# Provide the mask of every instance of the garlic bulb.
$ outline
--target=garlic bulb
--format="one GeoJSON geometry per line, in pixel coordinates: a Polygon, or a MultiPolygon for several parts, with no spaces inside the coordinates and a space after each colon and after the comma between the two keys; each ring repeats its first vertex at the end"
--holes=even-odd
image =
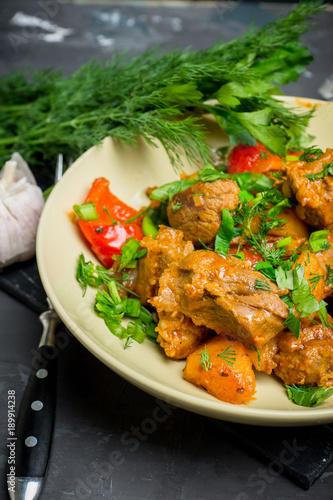
{"type": "Polygon", "coordinates": [[[7,161],[0,172],[0,269],[13,263],[27,260],[35,255],[35,245],[37,229],[40,215],[44,205],[44,200],[42,191],[37,185],[34,177],[28,166],[19,153],[13,153],[11,160],[7,161]]]}

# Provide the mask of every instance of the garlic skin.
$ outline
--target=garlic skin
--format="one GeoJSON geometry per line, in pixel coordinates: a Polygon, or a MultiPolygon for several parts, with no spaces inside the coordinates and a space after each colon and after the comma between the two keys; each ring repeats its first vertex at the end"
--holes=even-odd
{"type": "Polygon", "coordinates": [[[44,205],[44,198],[41,189],[37,186],[36,181],[28,165],[19,153],[13,153],[11,160],[7,161],[0,172],[0,269],[15,262],[21,262],[27,260],[35,255],[35,250],[36,236],[39,219],[44,205]]]}

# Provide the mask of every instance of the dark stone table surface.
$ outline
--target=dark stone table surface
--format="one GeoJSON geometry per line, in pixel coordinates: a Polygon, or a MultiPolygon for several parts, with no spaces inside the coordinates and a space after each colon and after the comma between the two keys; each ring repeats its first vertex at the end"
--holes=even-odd
{"type": "MultiPolygon", "coordinates": [[[[228,439],[210,419],[179,409],[163,407],[163,403],[126,382],[102,364],[70,335],[68,344],[59,357],[57,408],[53,445],[42,500],[73,500],[78,499],[101,500],[190,500],[194,499],[261,500],[314,499],[329,500],[333,498],[333,465],[329,467],[309,490],[305,491],[248,452],[240,449],[232,440],[228,439]],[[163,416],[152,429],[148,424],[158,408],[163,416]]],[[[28,66],[35,68],[54,66],[68,74],[92,57],[108,59],[113,52],[128,48],[142,51],[155,44],[164,44],[166,48],[191,46],[196,49],[209,46],[221,37],[229,40],[243,33],[252,22],[261,25],[287,12],[292,7],[286,3],[214,2],[76,2],[49,0],[1,0],[0,5],[0,74],[28,66]]],[[[18,406],[23,393],[35,348],[38,344],[41,328],[37,313],[0,289],[0,466],[0,500],[6,499],[5,469],[6,459],[7,390],[15,390],[18,406]]],[[[286,85],[286,94],[322,98],[320,89],[333,72],[332,37],[333,13],[330,9],[318,18],[318,25],[303,38],[316,58],[298,82],[286,85]]]]}

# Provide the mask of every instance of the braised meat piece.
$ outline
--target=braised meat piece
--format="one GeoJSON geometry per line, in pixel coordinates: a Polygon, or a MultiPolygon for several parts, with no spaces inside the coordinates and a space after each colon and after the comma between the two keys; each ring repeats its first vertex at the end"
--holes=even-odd
{"type": "Polygon", "coordinates": [[[138,274],[135,285],[134,290],[140,297],[142,304],[147,305],[147,300],[156,294],[158,289],[158,281],[163,272],[171,262],[176,262],[180,260],[189,253],[194,251],[193,244],[188,241],[184,241],[182,232],[165,226],[161,226],[154,240],[151,236],[143,238],[141,242],[141,246],[147,249],[147,255],[139,260],[138,267],[138,274]]]}
{"type": "Polygon", "coordinates": [[[168,220],[171,226],[183,231],[185,240],[191,240],[195,246],[200,245],[200,240],[207,245],[213,243],[221,222],[222,209],[233,210],[239,203],[239,199],[238,194],[240,190],[236,183],[228,179],[224,179],[213,182],[204,182],[200,181],[194,184],[185,190],[176,194],[169,203],[167,209],[168,220]]]}
{"type": "Polygon", "coordinates": [[[320,159],[308,163],[303,161],[296,161],[288,162],[281,168],[281,173],[287,176],[282,188],[283,194],[287,197],[295,196],[298,203],[296,207],[296,213],[299,218],[315,228],[326,228],[333,224],[333,178],[330,174],[322,178],[311,178],[311,176],[323,171],[324,167],[333,161],[333,149],[327,149],[320,159]]]}
{"type": "Polygon", "coordinates": [[[179,312],[176,314],[169,312],[160,311],[159,316],[159,322],[156,329],[158,333],[157,341],[164,350],[168,357],[176,359],[182,359],[186,358],[199,346],[203,343],[205,339],[211,336],[213,334],[204,326],[195,325],[190,318],[179,312]]]}
{"type": "Polygon", "coordinates": [[[232,336],[244,342],[248,347],[252,346],[260,348],[284,329],[283,321],[288,317],[288,307],[280,298],[285,292],[277,287],[275,283],[267,280],[270,290],[264,290],[256,287],[258,280],[263,281],[262,274],[253,270],[250,264],[231,256],[225,258],[214,252],[201,250],[189,254],[182,260],[177,263],[170,264],[161,277],[158,295],[149,301],[156,309],[159,314],[163,311],[175,315],[179,312],[192,319],[193,323],[197,325],[203,325],[219,334],[224,334],[232,336]]]}
{"type": "MultiPolygon", "coordinates": [[[[274,358],[277,365],[274,370],[275,374],[283,380],[285,384],[290,385],[323,386],[328,387],[333,385],[333,328],[323,325],[317,317],[318,324],[314,324],[307,318],[303,318],[301,325],[301,332],[298,340],[291,332],[285,332],[279,336],[278,343],[278,351],[274,358]]],[[[329,323],[332,323],[332,318],[329,316],[329,323]]]]}
{"type": "Polygon", "coordinates": [[[284,333],[282,332],[268,341],[262,348],[258,349],[251,349],[249,353],[250,359],[257,371],[264,372],[268,374],[271,374],[276,365],[274,358],[278,350],[278,340],[280,336],[284,333]]]}

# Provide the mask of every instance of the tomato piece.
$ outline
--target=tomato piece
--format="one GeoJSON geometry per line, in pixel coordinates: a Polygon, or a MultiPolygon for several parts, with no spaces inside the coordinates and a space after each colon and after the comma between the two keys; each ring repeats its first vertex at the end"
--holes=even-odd
{"type": "Polygon", "coordinates": [[[232,174],[241,173],[247,171],[258,173],[262,173],[279,170],[282,165],[282,159],[276,155],[274,155],[267,150],[262,144],[259,143],[255,146],[246,146],[241,144],[233,148],[228,158],[228,173],[232,174]]]}
{"type": "Polygon", "coordinates": [[[109,191],[109,181],[104,178],[99,178],[94,181],[84,203],[93,202],[98,215],[98,219],[87,221],[80,219],[79,226],[83,234],[91,246],[92,250],[103,265],[108,268],[112,266],[113,262],[112,256],[121,253],[122,247],[128,238],[133,237],[138,240],[143,239],[143,234],[140,222],[142,218],[136,220],[131,223],[125,224],[127,220],[138,215],[137,211],[123,202],[109,191]]]}

